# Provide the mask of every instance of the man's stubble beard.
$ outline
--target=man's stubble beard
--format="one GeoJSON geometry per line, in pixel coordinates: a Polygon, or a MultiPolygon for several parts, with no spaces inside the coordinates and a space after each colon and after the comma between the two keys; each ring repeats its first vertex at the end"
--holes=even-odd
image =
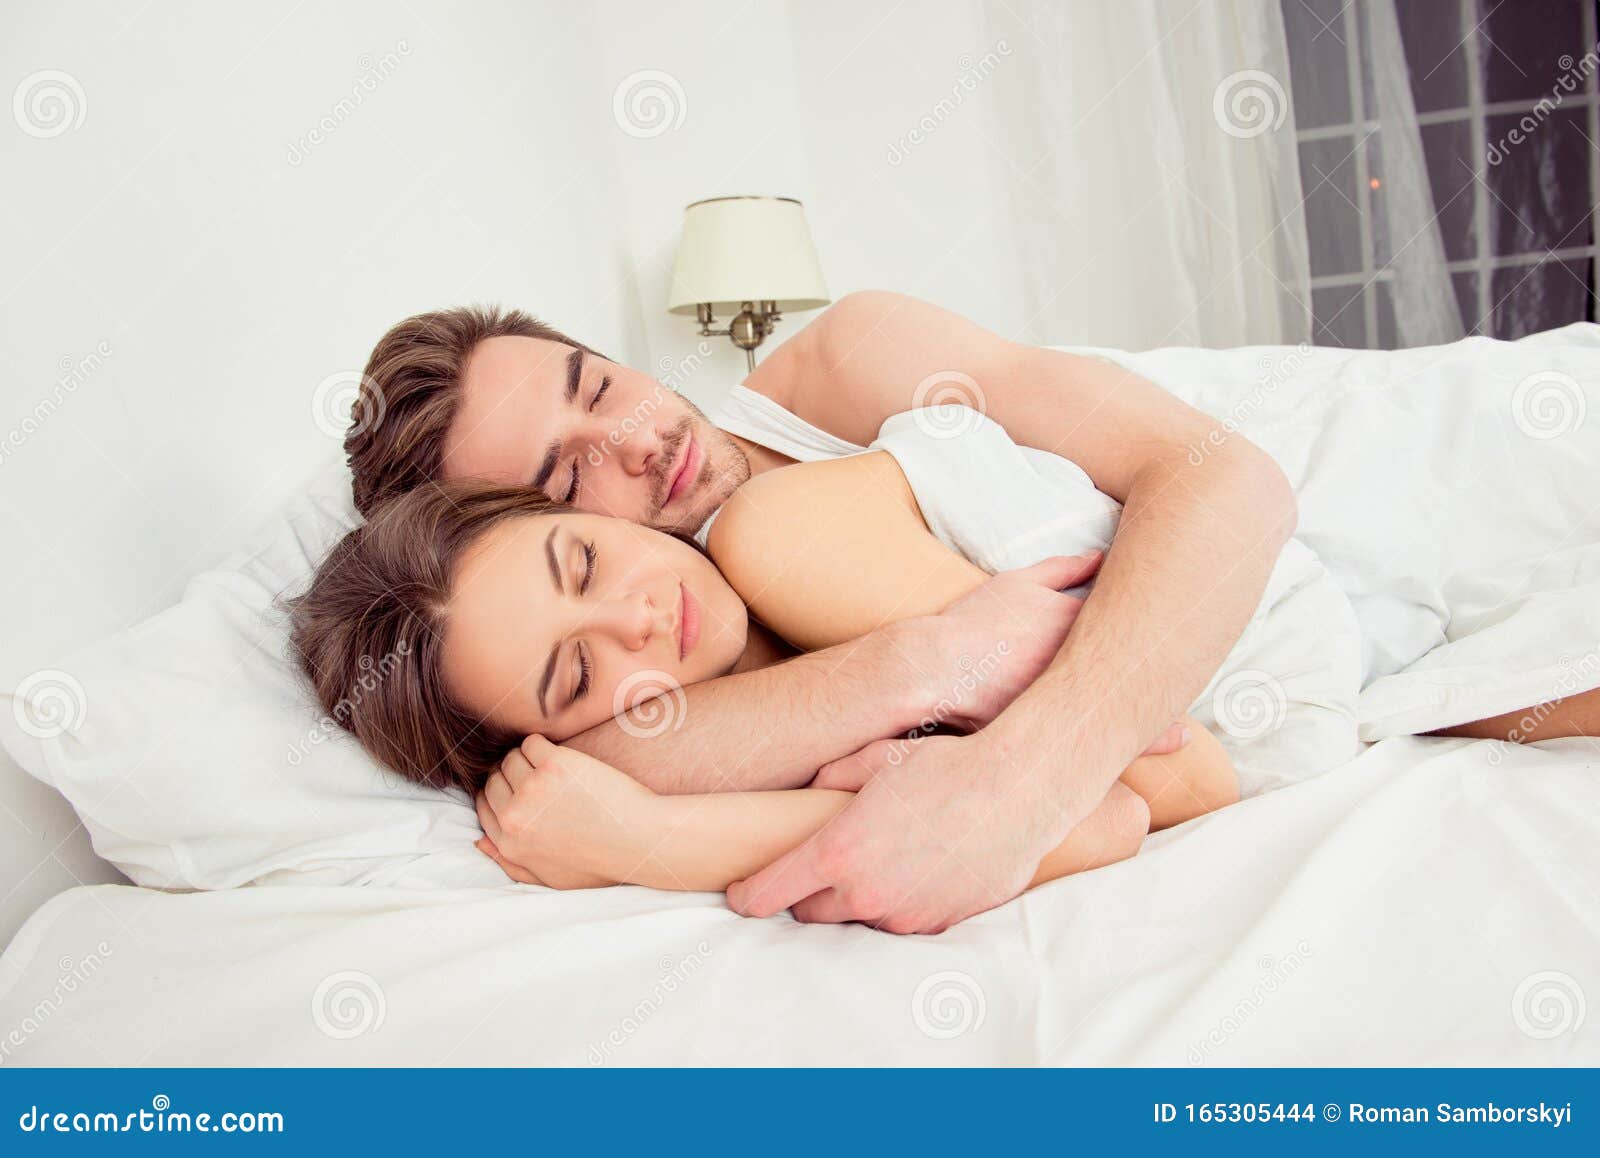
{"type": "Polygon", "coordinates": [[[717,426],[689,399],[679,395],[688,412],[673,428],[659,477],[652,477],[652,497],[655,509],[655,525],[660,526],[660,517],[671,481],[666,472],[676,467],[680,451],[692,432],[699,426],[704,460],[695,488],[700,494],[699,506],[691,515],[692,525],[680,525],[669,528],[673,533],[693,536],[704,524],[751,475],[751,465],[743,450],[727,433],[717,426]]]}

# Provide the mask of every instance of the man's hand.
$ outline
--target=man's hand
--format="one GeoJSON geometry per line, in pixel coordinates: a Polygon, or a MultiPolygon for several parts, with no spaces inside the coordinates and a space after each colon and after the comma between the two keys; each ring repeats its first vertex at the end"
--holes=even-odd
{"type": "Polygon", "coordinates": [[[1061,591],[1088,581],[1099,567],[1103,554],[1093,552],[1082,556],[1048,558],[1031,567],[998,574],[930,620],[929,625],[937,667],[935,678],[940,695],[930,715],[931,723],[951,725],[971,732],[991,721],[1040,675],[1055,658],[1083,603],[1061,591]]]}
{"type": "MultiPolygon", "coordinates": [[[[1082,607],[1083,600],[1062,593],[1063,589],[1079,586],[1093,577],[1104,557],[1100,551],[1078,556],[1048,558],[1028,568],[998,573],[973,592],[926,621],[936,669],[934,679],[935,701],[920,726],[945,725],[972,732],[992,721],[1051,665],[1082,607]]],[[[1178,750],[1186,741],[1186,730],[1176,723],[1160,734],[1145,754],[1156,755],[1178,750]]],[[[818,777],[815,787],[846,787],[818,777]]]]}
{"type": "Polygon", "coordinates": [[[871,747],[881,752],[898,751],[900,757],[866,782],[855,800],[817,835],[757,874],[728,888],[729,907],[747,916],[769,916],[792,907],[796,919],[805,922],[862,921],[894,933],[936,933],[965,918],[1013,899],[1026,887],[1055,840],[1056,818],[1038,815],[1046,797],[1029,789],[1029,769],[998,768],[980,733],[971,737],[934,736],[916,741],[882,741],[871,747]]]}

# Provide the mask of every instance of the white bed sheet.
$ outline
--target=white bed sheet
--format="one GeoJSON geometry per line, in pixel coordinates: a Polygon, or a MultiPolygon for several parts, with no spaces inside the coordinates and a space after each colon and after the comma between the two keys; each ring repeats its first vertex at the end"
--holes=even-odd
{"type": "Polygon", "coordinates": [[[7,1064],[685,1064],[710,1063],[1103,1064],[1597,1064],[1600,1055],[1600,945],[1600,757],[1584,739],[1522,749],[1488,742],[1400,738],[1377,744],[1349,766],[1153,838],[1138,859],[1049,885],[935,938],[897,938],[858,926],[818,927],[734,917],[716,896],[627,888],[563,894],[523,887],[447,892],[348,887],[266,887],[179,896],[115,885],[73,890],[42,908],[9,949],[0,968],[0,1032],[7,1064]],[[60,982],[95,952],[94,966],[63,995],[60,982]]]}
{"type": "MultiPolygon", "coordinates": [[[[717,897],[627,889],[565,894],[515,887],[468,888],[424,862],[379,886],[282,884],[184,896],[115,885],[70,890],[44,906],[23,928],[0,962],[0,1063],[732,1063],[1523,1064],[1600,1063],[1600,911],[1600,745],[1582,738],[1530,748],[1395,735],[1572,693],[1600,681],[1600,509],[1592,484],[1600,453],[1600,326],[1575,326],[1517,343],[1469,342],[1401,353],[1165,350],[1117,357],[1239,427],[1280,459],[1301,497],[1300,530],[1356,605],[1373,682],[1361,695],[1362,738],[1381,741],[1343,767],[1153,838],[1136,860],[1053,884],[933,939],[898,939],[866,929],[738,920],[717,897]],[[1576,408],[1557,437],[1542,437],[1550,413],[1526,409],[1526,382],[1553,384],[1576,408]]],[[[457,839],[450,854],[488,864],[457,839]]]]}

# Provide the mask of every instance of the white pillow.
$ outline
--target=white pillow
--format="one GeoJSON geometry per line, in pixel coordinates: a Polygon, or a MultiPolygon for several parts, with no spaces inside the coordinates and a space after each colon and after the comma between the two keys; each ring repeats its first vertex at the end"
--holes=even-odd
{"type": "Polygon", "coordinates": [[[27,771],[62,792],[77,810],[97,852],[139,884],[152,887],[219,889],[250,883],[374,884],[457,887],[506,884],[500,870],[472,846],[481,832],[466,794],[423,789],[385,770],[322,712],[293,659],[280,595],[302,590],[325,552],[359,520],[351,501],[348,469],[336,462],[285,513],[259,546],[192,580],[178,605],[74,655],[54,670],[28,678],[0,711],[0,742],[27,771]]]}

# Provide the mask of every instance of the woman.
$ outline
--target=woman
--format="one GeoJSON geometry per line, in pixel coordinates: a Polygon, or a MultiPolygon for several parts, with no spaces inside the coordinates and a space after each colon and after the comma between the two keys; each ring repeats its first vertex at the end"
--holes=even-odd
{"type": "MultiPolygon", "coordinates": [[[[740,550],[736,511],[726,512],[713,544],[720,563],[738,577],[738,592],[707,557],[683,541],[622,520],[571,511],[528,489],[456,484],[418,489],[387,504],[337,546],[293,608],[294,646],[323,703],[378,759],[415,780],[499,796],[535,788],[564,819],[533,864],[503,866],[517,878],[562,888],[621,883],[716,891],[773,861],[823,826],[848,800],[850,794],[816,789],[695,796],[658,796],[614,768],[555,744],[625,710],[645,694],[781,661],[793,648],[751,621],[741,591],[759,601],[773,628],[801,647],[818,647],[860,634],[892,619],[936,613],[986,582],[986,573],[958,559],[934,564],[916,602],[876,605],[869,576],[846,590],[809,588],[806,575],[762,570],[760,558],[740,550]],[[345,695],[364,658],[392,655],[404,661],[358,701],[345,695]]],[[[1192,741],[1176,753],[1138,759],[1094,814],[1040,864],[1035,883],[1133,855],[1146,834],[1238,799],[1231,763],[1216,740],[1195,726],[1192,741]]],[[[857,504],[850,525],[880,543],[916,515],[890,502],[857,504]]],[[[1055,586],[1074,568],[1061,560],[1045,560],[1028,577],[1055,586]]],[[[864,455],[858,470],[894,471],[885,455],[864,455]]]]}

